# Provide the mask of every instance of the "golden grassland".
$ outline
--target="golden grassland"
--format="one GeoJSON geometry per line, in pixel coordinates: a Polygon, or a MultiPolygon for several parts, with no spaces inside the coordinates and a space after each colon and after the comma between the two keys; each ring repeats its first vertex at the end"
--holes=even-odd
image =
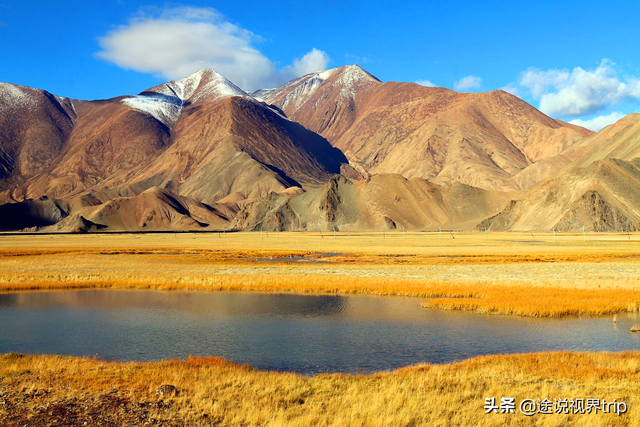
{"type": "Polygon", "coordinates": [[[424,297],[426,307],[529,316],[558,316],[584,314],[609,314],[638,311],[640,307],[640,234],[556,234],[556,241],[551,233],[442,233],[416,233],[327,233],[320,233],[209,233],[62,235],[0,235],[0,291],[15,291],[80,288],[111,288],[173,290],[336,293],[359,293],[424,297]]]}
{"type": "Polygon", "coordinates": [[[190,358],[185,361],[168,361],[152,363],[106,362],[93,359],[55,356],[22,356],[11,354],[0,357],[0,390],[4,404],[0,406],[0,419],[7,425],[20,422],[35,425],[56,415],[61,423],[60,411],[77,425],[102,425],[114,419],[127,419],[127,425],[143,425],[153,419],[157,425],[294,426],[488,426],[509,425],[532,426],[640,426],[640,391],[640,353],[560,353],[476,357],[459,363],[408,367],[396,371],[363,376],[352,376],[336,374],[306,377],[293,374],[259,371],[247,366],[239,366],[218,358],[190,358]],[[559,414],[524,416],[517,409],[515,414],[485,414],[484,406],[486,397],[513,397],[518,405],[524,399],[543,400],[593,398],[626,403],[627,413],[559,414]],[[175,397],[157,397],[155,391],[163,384],[173,384],[179,392],[175,397]]]}

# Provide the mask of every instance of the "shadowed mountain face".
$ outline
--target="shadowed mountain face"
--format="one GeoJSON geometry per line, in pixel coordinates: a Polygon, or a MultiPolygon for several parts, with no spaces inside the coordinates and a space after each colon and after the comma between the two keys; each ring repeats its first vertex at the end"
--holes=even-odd
{"type": "Polygon", "coordinates": [[[341,68],[307,75],[272,91],[259,91],[255,95],[281,109],[290,117],[323,136],[345,153],[354,167],[361,167],[369,173],[398,173],[406,177],[419,177],[443,184],[458,182],[490,190],[513,190],[519,187],[511,178],[531,164],[558,154],[589,136],[593,132],[548,117],[518,98],[502,91],[476,94],[459,93],[442,88],[423,87],[417,84],[392,82],[383,83],[357,66],[346,66],[341,68]]]}
{"type": "Polygon", "coordinates": [[[29,200],[18,203],[12,203],[0,205],[0,231],[5,231],[18,230],[30,227],[42,227],[52,225],[61,221],[67,216],[68,208],[64,202],[54,200],[44,197],[37,200],[29,200]]]}
{"type": "Polygon", "coordinates": [[[72,100],[55,96],[45,91],[6,83],[0,83],[0,192],[10,190],[46,169],[62,151],[73,127],[76,115],[72,100]]]}

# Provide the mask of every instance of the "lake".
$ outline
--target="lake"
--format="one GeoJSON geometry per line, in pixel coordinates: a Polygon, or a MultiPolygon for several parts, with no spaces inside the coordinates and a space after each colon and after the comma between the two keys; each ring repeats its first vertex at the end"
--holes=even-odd
{"type": "Polygon", "coordinates": [[[240,363],[246,363],[261,369],[291,371],[306,374],[329,372],[362,373],[393,369],[422,362],[450,362],[479,355],[563,350],[580,351],[607,351],[640,350],[640,334],[630,332],[631,325],[640,322],[637,314],[619,315],[617,324],[612,322],[612,317],[575,317],[559,319],[539,319],[426,309],[420,306],[424,299],[386,297],[282,294],[171,292],[110,290],[74,290],[49,292],[25,292],[0,294],[0,353],[12,352],[96,356],[104,359],[145,361],[215,355],[240,363]]]}

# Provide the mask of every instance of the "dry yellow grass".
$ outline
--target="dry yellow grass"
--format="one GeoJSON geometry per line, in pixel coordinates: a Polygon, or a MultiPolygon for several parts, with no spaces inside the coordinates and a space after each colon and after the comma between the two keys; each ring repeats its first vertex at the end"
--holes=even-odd
{"type": "Polygon", "coordinates": [[[0,285],[0,289],[7,291],[78,289],[89,288],[148,289],[164,291],[181,290],[204,291],[287,292],[333,294],[357,294],[415,296],[429,299],[422,305],[427,308],[435,308],[472,311],[494,314],[507,314],[537,317],[558,317],[570,315],[599,315],[639,311],[640,291],[620,289],[561,289],[553,287],[546,288],[514,284],[486,283],[481,282],[455,283],[425,280],[370,277],[365,278],[312,276],[297,277],[292,276],[232,275],[232,276],[195,279],[172,282],[150,282],[154,279],[136,281],[130,280],[41,282],[7,283],[0,285]]]}
{"type": "Polygon", "coordinates": [[[532,316],[559,316],[575,314],[607,314],[638,310],[640,303],[640,248],[638,235],[616,234],[597,234],[585,242],[582,235],[564,235],[554,243],[551,235],[523,235],[516,233],[493,233],[488,240],[481,233],[455,233],[456,239],[440,240],[438,233],[408,233],[406,240],[403,234],[342,234],[335,240],[332,235],[308,233],[281,233],[260,237],[260,233],[229,233],[225,235],[199,234],[17,236],[0,236],[0,290],[12,291],[98,287],[135,288],[169,290],[174,289],[277,292],[352,293],[430,297],[429,307],[532,316]]]}
{"type": "Polygon", "coordinates": [[[480,357],[449,365],[424,365],[367,376],[323,375],[309,378],[298,375],[260,371],[226,362],[215,357],[153,363],[111,363],[92,359],[51,356],[0,356],[0,390],[12,409],[10,413],[0,408],[0,419],[8,426],[19,413],[34,426],[62,406],[74,414],[73,421],[81,425],[86,419],[92,426],[113,417],[125,420],[127,425],[143,425],[149,418],[155,418],[160,425],[295,426],[440,426],[463,425],[491,426],[506,425],[537,426],[628,426],[640,424],[640,395],[637,385],[640,380],[640,353],[596,354],[549,353],[541,354],[480,357]],[[627,414],[560,414],[525,416],[519,413],[485,415],[483,407],[487,397],[514,397],[518,403],[525,399],[564,399],[595,398],[627,403],[627,414]],[[154,391],[162,384],[173,384],[180,392],[177,396],[165,399],[169,406],[154,405],[159,400],[154,391]]]}

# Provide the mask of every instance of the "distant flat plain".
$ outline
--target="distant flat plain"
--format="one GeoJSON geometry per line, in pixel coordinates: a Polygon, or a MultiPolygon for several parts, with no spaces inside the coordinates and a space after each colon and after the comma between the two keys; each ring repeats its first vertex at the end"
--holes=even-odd
{"type": "Polygon", "coordinates": [[[95,287],[219,290],[333,293],[362,293],[429,297],[427,304],[433,307],[530,316],[557,316],[581,314],[611,314],[630,311],[635,313],[640,307],[640,234],[614,233],[555,233],[540,233],[416,232],[342,233],[320,232],[244,233],[191,233],[47,235],[0,235],[0,290],[11,291],[95,287]]]}
{"type": "MultiPolygon", "coordinates": [[[[103,287],[206,291],[227,290],[267,292],[359,293],[423,296],[427,307],[530,316],[556,316],[637,312],[640,305],[640,234],[561,233],[521,233],[439,232],[424,233],[395,231],[374,233],[313,232],[281,233],[203,233],[34,235],[0,235],[0,289],[6,292],[70,288],[103,287]]],[[[151,417],[166,425],[637,425],[640,421],[636,407],[639,403],[640,353],[609,353],[587,354],[553,353],[483,357],[448,365],[426,365],[369,376],[326,375],[308,378],[291,374],[262,372],[212,359],[155,363],[126,363],[53,356],[0,356],[0,389],[11,406],[0,406],[0,420],[16,423],[64,421],[57,406],[64,405],[74,420],[113,422],[142,425],[151,417]],[[614,414],[583,415],[561,414],[526,416],[484,415],[484,397],[515,398],[604,398],[627,402],[630,412],[619,417],[614,414]],[[182,393],[160,405],[154,391],[161,383],[174,383],[182,393]],[[125,410],[109,410],[111,403],[125,410]]]]}

